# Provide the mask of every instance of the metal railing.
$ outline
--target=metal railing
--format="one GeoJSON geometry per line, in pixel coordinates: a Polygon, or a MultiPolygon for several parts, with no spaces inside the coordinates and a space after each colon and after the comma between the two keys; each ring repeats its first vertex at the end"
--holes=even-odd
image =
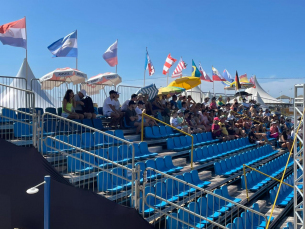
{"type": "MultiPolygon", "coordinates": [[[[140,212],[146,220],[152,223],[159,228],[183,228],[187,226],[194,228],[208,228],[213,227],[226,228],[226,224],[233,223],[234,218],[240,216],[241,212],[246,212],[252,215],[250,220],[254,220],[253,214],[256,214],[260,221],[262,216],[266,223],[268,218],[263,214],[239,203],[231,199],[224,197],[229,192],[223,188],[211,192],[203,188],[210,183],[199,179],[196,184],[190,183],[195,171],[174,177],[158,170],[148,167],[143,171],[143,184],[140,189],[140,212]],[[210,216],[214,214],[214,217],[210,216]],[[175,224],[172,222],[178,222],[175,224]]],[[[262,222],[255,222],[259,224],[262,222]]]]}
{"type": "Polygon", "coordinates": [[[141,87],[134,86],[120,85],[117,88],[117,90],[120,94],[119,100],[122,105],[125,101],[130,99],[131,95],[136,93],[140,88],[141,90],[141,87]]]}
{"type": "Polygon", "coordinates": [[[148,118],[150,118],[158,122],[162,123],[162,124],[170,127],[175,130],[188,136],[192,138],[191,147],[191,169],[193,169],[193,147],[194,139],[193,135],[187,133],[181,130],[166,123],[160,120],[155,118],[155,117],[148,115],[142,112],[141,125],[141,140],[143,143],[144,137],[144,116],[148,118]]]}
{"type": "MultiPolygon", "coordinates": [[[[139,160],[135,156],[135,147],[139,146],[126,139],[122,136],[123,132],[119,130],[113,131],[103,131],[102,123],[100,119],[71,120],[47,112],[40,116],[38,132],[39,140],[38,149],[45,158],[66,178],[74,185],[80,188],[85,188],[101,194],[109,198],[131,189],[133,194],[135,187],[135,160],[139,160]]],[[[126,195],[116,199],[120,203],[129,206],[130,198],[126,195]]]]}

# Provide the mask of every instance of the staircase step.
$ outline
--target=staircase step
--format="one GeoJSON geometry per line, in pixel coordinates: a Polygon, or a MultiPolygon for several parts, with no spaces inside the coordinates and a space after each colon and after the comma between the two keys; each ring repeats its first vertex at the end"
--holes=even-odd
{"type": "Polygon", "coordinates": [[[158,153],[162,152],[162,146],[152,146],[148,147],[148,149],[149,151],[154,153],[158,153]]]}

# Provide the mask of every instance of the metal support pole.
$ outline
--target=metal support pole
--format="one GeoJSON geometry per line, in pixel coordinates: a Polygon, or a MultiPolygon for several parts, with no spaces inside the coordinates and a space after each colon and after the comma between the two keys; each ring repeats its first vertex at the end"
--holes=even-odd
{"type": "Polygon", "coordinates": [[[50,229],[50,176],[48,175],[44,177],[45,182],[44,189],[44,229],[50,229]]]}

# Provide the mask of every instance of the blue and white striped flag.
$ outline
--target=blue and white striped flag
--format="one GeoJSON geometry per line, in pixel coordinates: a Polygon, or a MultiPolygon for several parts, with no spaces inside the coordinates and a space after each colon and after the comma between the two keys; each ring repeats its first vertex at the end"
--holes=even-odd
{"type": "Polygon", "coordinates": [[[53,54],[53,57],[76,57],[78,56],[77,37],[77,30],[68,35],[56,41],[49,46],[48,47],[49,51],[53,54]]]}
{"type": "Polygon", "coordinates": [[[154,98],[156,98],[154,97],[158,94],[158,90],[155,84],[151,84],[151,85],[146,86],[137,91],[136,94],[148,94],[150,100],[154,98]]]}

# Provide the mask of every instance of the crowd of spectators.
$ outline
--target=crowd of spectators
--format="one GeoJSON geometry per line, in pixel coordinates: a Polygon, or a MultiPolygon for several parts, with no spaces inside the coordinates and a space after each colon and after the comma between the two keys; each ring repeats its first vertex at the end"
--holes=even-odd
{"type": "MultiPolygon", "coordinates": [[[[281,147],[291,149],[293,134],[293,125],[290,118],[282,115],[271,114],[270,109],[264,109],[254,100],[247,101],[246,97],[239,101],[236,98],[231,100],[228,96],[224,102],[222,97],[205,98],[203,103],[196,103],[190,95],[186,96],[182,95],[179,96],[175,95],[169,97],[165,95],[157,96],[151,100],[147,94],[132,94],[130,98],[121,105],[119,101],[119,93],[113,90],[111,90],[103,105],[103,115],[111,118],[110,126],[114,128],[125,125],[136,128],[136,133],[140,133],[142,120],[142,112],[187,133],[192,134],[206,132],[211,132],[214,139],[225,141],[245,137],[249,138],[250,143],[263,144],[269,143],[268,138],[278,139],[281,147]]],[[[91,118],[95,118],[96,114],[87,113],[82,111],[83,104],[82,99],[86,95],[86,91],[82,90],[75,95],[72,90],[68,90],[63,101],[63,116],[73,119],[91,118]]],[[[155,126],[160,125],[153,119],[145,116],[143,123],[144,126],[155,126]]]]}

